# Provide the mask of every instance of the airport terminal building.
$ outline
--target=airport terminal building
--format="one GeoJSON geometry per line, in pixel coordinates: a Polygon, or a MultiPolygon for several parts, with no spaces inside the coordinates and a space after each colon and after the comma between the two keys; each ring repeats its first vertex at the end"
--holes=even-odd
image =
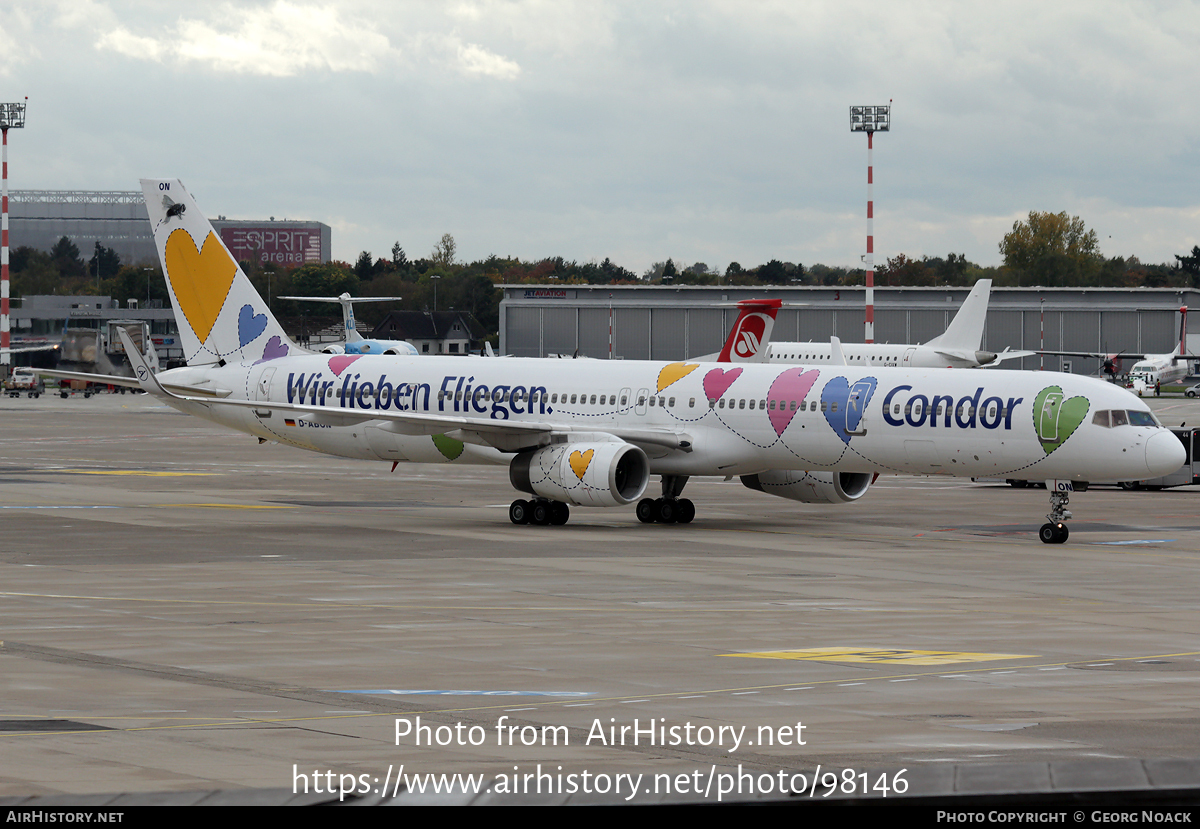
{"type": "MultiPolygon", "coordinates": [[[[546,285],[505,285],[500,311],[500,352],[520,356],[580,355],[592,358],[682,360],[719,352],[737,315],[736,301],[753,298],[780,298],[784,302],[771,337],[772,341],[827,341],[835,335],[845,342],[863,342],[865,287],[779,287],[546,285]]],[[[1200,309],[1200,291],[1193,289],[1045,288],[993,288],[981,348],[985,350],[1048,350],[1089,352],[1164,353],[1173,351],[1178,341],[1183,305],[1200,309]]],[[[971,289],[967,287],[875,287],[875,342],[923,343],[941,334],[971,289]]],[[[1003,368],[1062,370],[1094,375],[1101,367],[1098,359],[1032,357],[1002,362],[1003,368]]],[[[1200,317],[1191,324],[1189,352],[1200,353],[1200,317]]]]}
{"type": "MultiPolygon", "coordinates": [[[[12,190],[10,194],[10,239],[13,246],[25,245],[48,252],[64,235],[75,244],[85,260],[91,258],[96,242],[114,250],[125,265],[159,264],[142,191],[12,190]]],[[[262,261],[293,267],[298,265],[329,262],[331,257],[331,228],[322,222],[282,220],[230,220],[219,218],[211,222],[237,261],[262,261]]]]}

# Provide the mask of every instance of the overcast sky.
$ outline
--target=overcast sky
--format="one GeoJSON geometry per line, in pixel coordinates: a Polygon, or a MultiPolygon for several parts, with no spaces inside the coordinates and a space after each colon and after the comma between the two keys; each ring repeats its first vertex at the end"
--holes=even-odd
{"type": "Polygon", "coordinates": [[[411,258],[428,255],[444,231],[455,235],[460,260],[496,255],[614,261],[639,273],[657,260],[752,266],[770,260],[853,266],[865,250],[866,136],[849,132],[849,106],[893,102],[893,131],[875,139],[876,262],[902,252],[914,257],[961,252],[980,264],[998,264],[1001,236],[1031,210],[1068,211],[1097,231],[1103,253],[1162,263],[1200,243],[1200,202],[1196,86],[1200,76],[1200,4],[1190,2],[802,2],[493,0],[489,2],[388,2],[307,0],[209,3],[2,0],[0,4],[0,101],[29,100],[27,128],[9,133],[10,188],[137,190],[140,176],[179,176],[211,217],[317,219],[333,226],[333,257],[351,261],[364,249],[385,257],[398,239],[411,258]]]}

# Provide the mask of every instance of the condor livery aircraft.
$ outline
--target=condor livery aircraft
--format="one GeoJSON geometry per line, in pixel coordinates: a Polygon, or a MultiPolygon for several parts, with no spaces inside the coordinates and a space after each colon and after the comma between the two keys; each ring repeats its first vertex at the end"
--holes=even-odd
{"type": "Polygon", "coordinates": [[[803,503],[834,504],[858,500],[881,473],[1047,479],[1053,507],[1039,536],[1049,544],[1066,540],[1067,500],[1073,481],[1140,479],[1172,472],[1184,462],[1182,445],[1135,396],[1098,380],[1046,373],[917,370],[871,366],[720,365],[682,362],[324,355],[304,351],[289,339],[178,180],[142,181],[157,246],[164,265],[188,364],[155,376],[130,348],[141,388],[179,410],[267,440],[334,455],[380,461],[504,464],[515,488],[532,497],[514,500],[508,513],[513,523],[562,524],[573,506],[613,507],[634,504],[642,522],[687,523],[696,507],[680,495],[691,476],[739,477],[751,489],[803,503]],[[652,475],[661,476],[662,497],[644,497],[652,475]],[[1107,415],[1112,409],[1127,413],[1120,427],[1107,415]]]}
{"type": "Polygon", "coordinates": [[[740,312],[722,351],[713,357],[717,362],[751,363],[756,362],[825,365],[847,365],[866,367],[976,368],[1010,359],[1035,355],[1032,351],[1006,351],[997,353],[980,350],[990,294],[991,279],[980,279],[976,284],[943,334],[924,344],[841,343],[836,337],[830,342],[769,342],[773,326],[783,301],[776,299],[751,299],[737,302],[740,312]]]}

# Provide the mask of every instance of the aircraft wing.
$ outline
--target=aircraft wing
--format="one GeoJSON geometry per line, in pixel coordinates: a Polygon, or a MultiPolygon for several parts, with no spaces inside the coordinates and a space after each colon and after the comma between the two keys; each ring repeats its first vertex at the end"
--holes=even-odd
{"type": "MultiPolygon", "coordinates": [[[[467,442],[494,447],[503,451],[514,451],[546,443],[551,434],[604,432],[634,444],[692,451],[693,438],[683,430],[660,429],[601,428],[548,421],[519,421],[430,413],[342,409],[282,402],[223,399],[226,395],[216,395],[191,386],[181,395],[166,388],[150,370],[142,356],[126,342],[127,353],[142,389],[158,398],[211,406],[227,406],[247,408],[263,413],[292,413],[299,419],[321,424],[346,426],[368,421],[383,422],[385,428],[401,434],[446,434],[467,442]],[[192,396],[196,390],[207,396],[192,396]]],[[[120,327],[118,332],[124,342],[129,337],[120,327]]]]}
{"type": "MultiPolygon", "coordinates": [[[[100,384],[119,386],[136,389],[144,388],[135,377],[96,374],[90,373],[63,371],[55,369],[43,369],[34,367],[33,371],[40,376],[55,379],[77,380],[100,384]]],[[[178,393],[208,397],[226,397],[232,393],[226,389],[208,388],[197,386],[166,383],[166,387],[178,393]]]]}
{"type": "Polygon", "coordinates": [[[1112,353],[1049,351],[1036,351],[1032,354],[1051,356],[1094,358],[1102,360],[1108,360],[1117,358],[1137,361],[1155,357],[1168,358],[1176,362],[1181,360],[1200,361],[1200,355],[1184,354],[1147,354],[1126,352],[1112,353]]]}
{"type": "Polygon", "coordinates": [[[998,353],[981,351],[974,351],[943,349],[936,349],[936,353],[946,358],[958,360],[969,364],[973,363],[984,368],[997,365],[1000,361],[1032,356],[1036,356],[1037,352],[1031,351],[1012,351],[1007,346],[1004,351],[998,353]]]}

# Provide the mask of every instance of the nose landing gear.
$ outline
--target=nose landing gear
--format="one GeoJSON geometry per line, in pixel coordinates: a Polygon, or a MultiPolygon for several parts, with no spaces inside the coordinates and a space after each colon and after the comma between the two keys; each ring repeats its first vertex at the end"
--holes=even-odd
{"type": "MultiPolygon", "coordinates": [[[[1069,502],[1069,494],[1075,489],[1071,481],[1049,480],[1045,483],[1050,493],[1051,510],[1046,516],[1049,522],[1042,525],[1039,531],[1039,537],[1042,542],[1048,544],[1060,544],[1065,542],[1069,536],[1069,530],[1064,522],[1072,517],[1072,513],[1066,508],[1069,502]]],[[[1081,492],[1086,487],[1081,486],[1081,492]]]]}

